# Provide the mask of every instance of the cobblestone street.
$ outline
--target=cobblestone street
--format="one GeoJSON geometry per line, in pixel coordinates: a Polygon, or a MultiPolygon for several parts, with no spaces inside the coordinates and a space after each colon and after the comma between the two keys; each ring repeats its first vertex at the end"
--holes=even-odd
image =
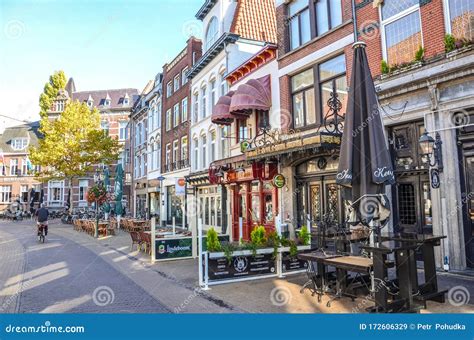
{"type": "MultiPolygon", "coordinates": [[[[229,313],[251,312],[262,313],[326,313],[349,312],[356,310],[363,312],[367,302],[360,298],[353,302],[347,299],[336,301],[327,309],[324,298],[321,304],[307,291],[301,295],[299,289],[306,279],[304,274],[281,279],[269,279],[213,286],[210,291],[198,290],[196,261],[188,260],[164,262],[151,265],[146,257],[135,251],[130,251],[128,234],[121,231],[118,236],[96,240],[85,234],[74,231],[70,225],[61,225],[54,221],[50,224],[50,233],[45,244],[39,244],[34,236],[34,228],[31,220],[17,223],[0,222],[0,302],[1,312],[12,313],[160,313],[229,313]]],[[[472,292],[474,281],[473,277],[440,274],[440,285],[446,289],[461,286],[472,292]]],[[[444,304],[429,303],[427,312],[474,312],[472,305],[456,306],[448,302],[444,304]]]]}

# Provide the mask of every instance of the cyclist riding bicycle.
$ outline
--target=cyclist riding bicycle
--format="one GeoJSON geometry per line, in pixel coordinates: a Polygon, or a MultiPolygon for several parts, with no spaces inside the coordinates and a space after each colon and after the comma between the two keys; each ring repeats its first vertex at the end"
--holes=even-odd
{"type": "Polygon", "coordinates": [[[48,233],[48,222],[49,212],[44,203],[42,203],[40,209],[39,208],[36,212],[36,218],[38,230],[39,231],[40,226],[43,225],[45,230],[45,235],[49,234],[48,233]]]}

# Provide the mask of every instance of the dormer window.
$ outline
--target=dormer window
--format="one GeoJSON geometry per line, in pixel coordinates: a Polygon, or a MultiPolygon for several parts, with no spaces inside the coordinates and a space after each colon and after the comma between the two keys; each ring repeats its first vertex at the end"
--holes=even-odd
{"type": "Polygon", "coordinates": [[[107,107],[111,105],[111,100],[110,99],[106,99],[104,103],[104,106],[108,106],[107,107]]]}
{"type": "Polygon", "coordinates": [[[93,106],[93,102],[90,100],[87,101],[87,106],[90,108],[94,107],[93,106]]]}
{"type": "Polygon", "coordinates": [[[216,17],[215,16],[211,18],[207,27],[205,41],[205,49],[206,51],[217,41],[219,29],[218,28],[218,21],[216,17]]]}
{"type": "Polygon", "coordinates": [[[124,98],[123,103],[124,107],[125,106],[129,105],[129,99],[128,98],[124,98]]]}
{"type": "Polygon", "coordinates": [[[11,145],[12,149],[16,151],[23,150],[28,146],[28,139],[26,138],[16,138],[11,141],[11,145]]]}

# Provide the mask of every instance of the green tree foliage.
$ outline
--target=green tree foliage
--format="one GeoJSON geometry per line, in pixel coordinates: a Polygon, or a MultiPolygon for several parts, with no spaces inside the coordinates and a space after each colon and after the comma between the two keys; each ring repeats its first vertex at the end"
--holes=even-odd
{"type": "Polygon", "coordinates": [[[67,82],[65,74],[63,71],[57,71],[52,75],[50,76],[49,81],[45,84],[43,92],[40,96],[39,104],[40,106],[40,115],[42,118],[46,116],[48,111],[49,111],[54,100],[57,96],[59,91],[65,88],[67,82]]]}
{"type": "Polygon", "coordinates": [[[39,142],[38,147],[31,147],[29,151],[31,160],[33,164],[41,166],[41,171],[37,176],[45,180],[54,179],[68,179],[70,187],[72,179],[76,177],[85,176],[93,171],[95,165],[102,163],[108,166],[118,159],[120,147],[117,139],[109,137],[100,127],[100,115],[97,109],[90,110],[86,104],[74,101],[68,103],[63,111],[57,119],[51,119],[44,115],[41,121],[40,131],[44,136],[39,142]]]}

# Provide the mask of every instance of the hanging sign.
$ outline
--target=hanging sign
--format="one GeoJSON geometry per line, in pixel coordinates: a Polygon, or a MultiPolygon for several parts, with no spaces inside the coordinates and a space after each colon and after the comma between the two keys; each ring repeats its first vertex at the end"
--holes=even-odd
{"type": "Polygon", "coordinates": [[[186,182],[184,178],[177,178],[175,184],[175,192],[176,196],[185,196],[186,192],[186,182]]]}
{"type": "Polygon", "coordinates": [[[275,187],[280,189],[284,187],[286,183],[286,179],[282,174],[278,174],[274,176],[272,182],[275,187]]]}
{"type": "Polygon", "coordinates": [[[431,187],[434,189],[438,189],[440,186],[440,179],[439,170],[435,168],[432,168],[430,171],[431,183],[431,187]]]}

